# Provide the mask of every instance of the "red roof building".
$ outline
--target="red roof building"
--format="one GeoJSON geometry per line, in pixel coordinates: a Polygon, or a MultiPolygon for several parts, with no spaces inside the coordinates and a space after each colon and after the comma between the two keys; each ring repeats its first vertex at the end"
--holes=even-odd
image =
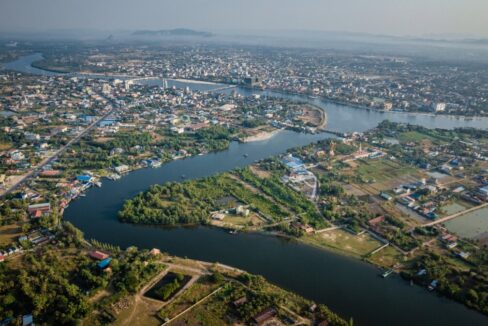
{"type": "Polygon", "coordinates": [[[368,224],[372,226],[376,226],[381,223],[385,221],[385,217],[383,216],[379,216],[377,217],[372,219],[368,221],[368,224]]]}
{"type": "Polygon", "coordinates": [[[103,260],[109,257],[109,255],[100,251],[96,250],[95,251],[91,251],[89,254],[89,256],[95,259],[99,260],[103,260]]]}

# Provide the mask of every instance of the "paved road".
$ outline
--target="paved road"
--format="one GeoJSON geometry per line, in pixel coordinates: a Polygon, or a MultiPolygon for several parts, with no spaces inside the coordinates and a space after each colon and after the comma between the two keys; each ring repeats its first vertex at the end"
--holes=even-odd
{"type": "Polygon", "coordinates": [[[422,225],[422,227],[424,227],[436,225],[450,220],[461,216],[471,212],[474,211],[481,209],[488,206],[488,203],[486,203],[479,206],[476,206],[472,208],[468,209],[458,213],[450,215],[440,219],[422,225]]]}
{"type": "Polygon", "coordinates": [[[61,154],[65,152],[68,148],[79,140],[85,135],[93,129],[97,124],[105,119],[117,109],[117,106],[113,105],[111,109],[94,122],[92,123],[80,133],[72,139],[65,145],[58,150],[52,155],[44,160],[37,166],[9,188],[2,194],[1,193],[0,198],[1,198],[18,188],[28,180],[33,177],[36,177],[41,171],[43,167],[50,163],[54,160],[61,154]]]}

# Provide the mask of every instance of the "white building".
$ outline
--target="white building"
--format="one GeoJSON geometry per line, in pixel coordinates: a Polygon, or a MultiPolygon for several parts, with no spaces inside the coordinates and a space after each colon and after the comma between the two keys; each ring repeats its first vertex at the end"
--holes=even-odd
{"type": "Polygon", "coordinates": [[[442,102],[440,103],[435,103],[433,106],[434,112],[441,112],[445,111],[446,107],[446,103],[442,103],[442,102]]]}

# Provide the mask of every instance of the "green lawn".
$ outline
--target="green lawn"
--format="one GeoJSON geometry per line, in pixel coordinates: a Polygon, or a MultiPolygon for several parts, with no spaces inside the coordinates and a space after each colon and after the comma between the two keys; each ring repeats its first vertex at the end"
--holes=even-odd
{"type": "Polygon", "coordinates": [[[301,238],[307,243],[321,247],[335,250],[358,257],[361,257],[380,247],[382,244],[378,241],[374,239],[366,233],[358,236],[352,234],[346,231],[338,229],[338,230],[329,231],[324,233],[311,235],[301,238]]]}
{"type": "Polygon", "coordinates": [[[355,172],[360,175],[365,179],[370,180],[375,180],[375,182],[382,182],[394,178],[400,177],[405,175],[414,174],[417,170],[413,167],[407,166],[390,160],[384,159],[380,159],[378,160],[362,160],[359,165],[355,172]]]}
{"type": "Polygon", "coordinates": [[[424,140],[429,140],[433,141],[435,139],[430,136],[416,131],[411,131],[407,132],[404,132],[399,134],[398,139],[402,142],[420,142],[424,140]]]}
{"type": "Polygon", "coordinates": [[[396,263],[401,262],[403,261],[403,257],[401,253],[391,246],[388,246],[377,253],[369,257],[368,258],[367,260],[372,263],[376,265],[384,267],[389,268],[393,267],[396,263]]]}
{"type": "Polygon", "coordinates": [[[17,239],[21,234],[22,236],[22,231],[21,227],[16,224],[2,226],[0,226],[0,246],[6,246],[17,240],[17,239]]]}

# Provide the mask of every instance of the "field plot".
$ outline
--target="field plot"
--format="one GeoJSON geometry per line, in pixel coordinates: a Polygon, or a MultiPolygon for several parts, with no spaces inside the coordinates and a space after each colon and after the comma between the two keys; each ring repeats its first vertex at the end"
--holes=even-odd
{"type": "Polygon", "coordinates": [[[361,161],[355,172],[364,179],[369,180],[373,180],[373,183],[377,183],[380,188],[390,188],[392,184],[396,184],[399,178],[407,178],[408,181],[412,177],[419,176],[416,168],[386,159],[379,159],[377,160],[361,161]]]}
{"type": "Polygon", "coordinates": [[[367,260],[372,263],[376,265],[382,266],[386,268],[391,268],[396,264],[399,262],[403,261],[403,257],[401,253],[397,250],[391,246],[389,246],[376,253],[368,258],[367,260]]]}
{"type": "Polygon", "coordinates": [[[378,241],[372,238],[369,234],[365,233],[358,236],[343,230],[339,229],[308,236],[304,239],[308,243],[322,247],[329,248],[350,254],[356,256],[363,256],[380,247],[382,244],[378,241]]]}
{"type": "Polygon", "coordinates": [[[23,234],[22,231],[21,226],[20,228],[17,224],[14,224],[10,225],[0,226],[0,246],[5,246],[10,244],[16,240],[19,236],[23,234]]]}

